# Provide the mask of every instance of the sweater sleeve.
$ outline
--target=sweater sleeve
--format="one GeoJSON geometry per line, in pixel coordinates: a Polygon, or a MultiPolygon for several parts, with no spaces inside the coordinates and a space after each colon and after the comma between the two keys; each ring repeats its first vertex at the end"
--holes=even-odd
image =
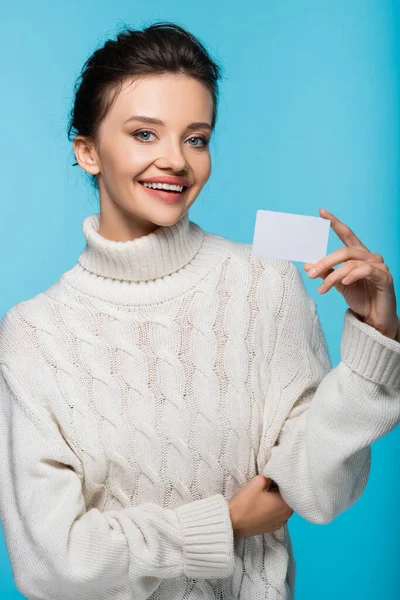
{"type": "Polygon", "coordinates": [[[1,464],[0,513],[6,545],[15,582],[19,590],[30,600],[110,600],[143,600],[149,597],[164,579],[185,575],[190,578],[226,578],[232,574],[234,565],[233,533],[227,500],[220,494],[183,505],[172,511],[150,502],[139,506],[101,512],[97,508],[86,509],[82,490],[83,474],[80,460],[62,435],[50,415],[32,401],[8,366],[3,364],[0,368],[0,448],[1,464]]]}
{"type": "Polygon", "coordinates": [[[286,306],[280,322],[272,366],[272,381],[266,401],[268,416],[264,441],[270,440],[270,452],[261,468],[264,475],[273,479],[279,486],[282,496],[295,512],[313,523],[327,523],[356,502],[364,490],[369,476],[371,456],[370,445],[393,429],[400,422],[400,326],[395,340],[389,339],[359,320],[350,309],[346,310],[341,343],[341,362],[332,370],[325,340],[313,299],[309,297],[296,266],[291,262],[284,288],[286,306]]]}

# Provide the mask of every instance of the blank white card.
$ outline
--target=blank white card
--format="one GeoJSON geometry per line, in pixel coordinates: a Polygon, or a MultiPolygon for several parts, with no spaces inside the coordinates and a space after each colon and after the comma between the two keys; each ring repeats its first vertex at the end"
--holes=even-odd
{"type": "Polygon", "coordinates": [[[252,250],[252,255],[310,263],[314,263],[326,255],[330,226],[330,220],[317,217],[263,210],[258,210],[257,215],[252,250]]]}

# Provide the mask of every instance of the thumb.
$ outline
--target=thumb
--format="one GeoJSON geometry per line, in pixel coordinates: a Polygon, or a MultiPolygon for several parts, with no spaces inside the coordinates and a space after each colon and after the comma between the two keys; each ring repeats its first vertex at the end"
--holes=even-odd
{"type": "Polygon", "coordinates": [[[266,477],[262,474],[259,474],[253,478],[256,480],[261,489],[269,490],[272,484],[272,479],[266,477]]]}

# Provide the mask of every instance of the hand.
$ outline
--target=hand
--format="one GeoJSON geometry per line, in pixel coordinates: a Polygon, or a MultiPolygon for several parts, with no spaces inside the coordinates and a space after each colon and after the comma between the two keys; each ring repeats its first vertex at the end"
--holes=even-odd
{"type": "Polygon", "coordinates": [[[230,515],[234,532],[234,538],[244,537],[248,537],[264,533],[269,533],[277,530],[284,526],[293,513],[292,509],[288,506],[276,488],[271,488],[272,480],[267,478],[260,473],[253,478],[239,490],[239,491],[231,500],[229,504],[230,515]]]}
{"type": "Polygon", "coordinates": [[[350,228],[326,210],[320,209],[321,217],[329,219],[333,229],[345,246],[326,256],[314,264],[306,263],[303,267],[308,273],[309,278],[322,277],[324,281],[317,291],[322,294],[334,287],[342,294],[349,307],[364,322],[373,327],[385,336],[395,339],[398,327],[397,306],[393,278],[381,255],[372,253],[367,248],[357,237],[350,228]],[[342,262],[346,263],[336,270],[332,267],[342,262]],[[312,267],[316,269],[315,273],[310,272],[312,267]]]}

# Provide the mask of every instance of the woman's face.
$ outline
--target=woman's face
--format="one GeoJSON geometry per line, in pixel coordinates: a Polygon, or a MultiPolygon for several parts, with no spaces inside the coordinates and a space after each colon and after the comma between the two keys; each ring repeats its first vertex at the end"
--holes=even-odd
{"type": "Polygon", "coordinates": [[[126,83],[99,127],[96,148],[77,137],[74,143],[75,154],[80,165],[89,173],[97,175],[100,195],[100,234],[109,239],[124,241],[149,233],[159,226],[172,226],[188,211],[209,178],[211,171],[211,161],[209,147],[213,109],[212,96],[205,86],[193,78],[180,74],[164,74],[148,76],[126,83]],[[168,180],[172,177],[181,177],[185,187],[182,193],[159,192],[147,188],[141,183],[157,178],[168,180]]]}

